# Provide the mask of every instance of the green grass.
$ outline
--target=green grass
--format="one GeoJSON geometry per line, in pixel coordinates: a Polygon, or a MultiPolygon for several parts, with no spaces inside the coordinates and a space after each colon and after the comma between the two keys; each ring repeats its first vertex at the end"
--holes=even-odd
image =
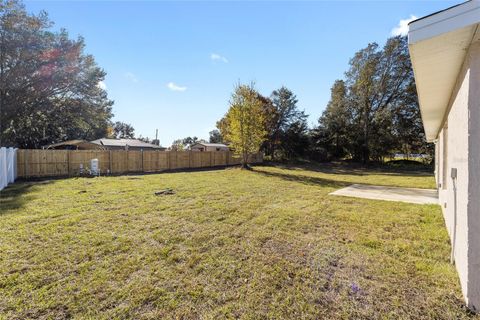
{"type": "Polygon", "coordinates": [[[433,176],[424,174],[403,174],[334,167],[265,167],[250,171],[237,169],[135,176],[66,179],[32,183],[16,183],[2,192],[0,220],[0,318],[11,319],[41,318],[46,319],[78,318],[83,319],[212,319],[236,318],[247,319],[458,319],[475,318],[465,310],[455,268],[449,264],[449,242],[439,207],[328,196],[329,192],[352,183],[362,183],[430,188],[434,186],[433,176]],[[175,195],[155,196],[153,192],[172,187],[175,195]]]}

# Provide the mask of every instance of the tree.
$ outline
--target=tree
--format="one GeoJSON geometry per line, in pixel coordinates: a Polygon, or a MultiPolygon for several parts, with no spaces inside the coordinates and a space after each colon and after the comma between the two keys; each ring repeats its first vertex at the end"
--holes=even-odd
{"type": "Polygon", "coordinates": [[[112,129],[113,127],[113,137],[116,138],[122,138],[131,139],[135,138],[134,129],[132,125],[122,122],[118,121],[113,124],[112,129]]]}
{"type": "Polygon", "coordinates": [[[171,147],[169,149],[173,151],[181,151],[185,150],[185,147],[182,141],[182,139],[177,139],[173,141],[171,147]]]}
{"type": "Polygon", "coordinates": [[[427,145],[423,137],[423,128],[419,112],[418,101],[406,38],[401,36],[388,39],[384,47],[380,50],[376,43],[370,44],[365,48],[357,52],[350,62],[350,69],[345,73],[346,81],[336,81],[333,87],[330,101],[325,111],[319,121],[319,126],[316,131],[316,141],[322,145],[332,157],[338,157],[348,155],[357,160],[361,160],[366,164],[370,159],[379,160],[401,148],[429,150],[422,147],[427,145]]]}
{"type": "Polygon", "coordinates": [[[226,138],[230,143],[236,154],[242,155],[242,167],[248,168],[248,155],[259,151],[261,145],[264,141],[266,135],[263,109],[263,105],[258,93],[255,89],[253,84],[249,85],[238,84],[235,89],[230,102],[230,107],[225,117],[224,124],[226,128],[225,132],[227,133],[226,138]]]}
{"type": "Polygon", "coordinates": [[[349,153],[351,144],[350,142],[352,137],[350,135],[352,123],[351,122],[352,116],[348,107],[347,92],[347,88],[345,82],[342,80],[336,80],[331,89],[331,98],[325,110],[319,120],[319,126],[314,135],[318,143],[324,147],[330,157],[337,158],[337,159],[343,157],[349,153]]]}
{"type": "Polygon", "coordinates": [[[138,139],[140,141],[153,144],[156,144],[156,140],[154,139],[150,139],[149,137],[145,137],[141,135],[140,135],[135,139],[138,139]]]}
{"type": "MultiPolygon", "coordinates": [[[[274,160],[276,150],[280,149],[285,153],[291,154],[291,150],[287,150],[287,146],[282,143],[286,140],[282,139],[289,131],[289,137],[293,139],[292,132],[298,132],[297,136],[300,140],[304,139],[300,136],[306,136],[308,128],[306,124],[307,115],[302,111],[299,110],[297,105],[298,101],[292,91],[285,87],[281,87],[281,88],[272,92],[269,100],[264,103],[266,122],[266,129],[268,134],[268,138],[266,142],[266,148],[267,154],[271,156],[274,160]],[[301,132],[296,131],[300,128],[304,128],[301,132]]],[[[303,146],[307,148],[308,144],[303,146]]]]}
{"type": "Polygon", "coordinates": [[[289,125],[285,132],[282,132],[281,143],[281,148],[284,155],[287,159],[297,158],[305,156],[306,153],[309,148],[310,144],[309,133],[309,129],[307,123],[307,116],[302,113],[303,116],[296,121],[289,125]]]}
{"type": "Polygon", "coordinates": [[[114,102],[108,99],[107,94],[100,84],[105,79],[105,72],[97,66],[93,57],[83,53],[85,45],[82,37],[72,41],[65,30],[53,32],[48,29],[53,25],[45,12],[35,15],[27,13],[23,5],[18,0],[5,0],[0,5],[0,138],[2,145],[9,145],[26,148],[36,148],[49,143],[70,139],[82,139],[91,140],[105,136],[112,116],[111,107],[114,102]]]}
{"type": "MultiPolygon", "coordinates": [[[[373,43],[356,53],[354,57],[350,61],[350,68],[346,73],[346,81],[349,87],[350,98],[352,101],[353,114],[356,119],[353,120],[358,124],[358,128],[356,143],[361,145],[361,158],[365,164],[369,159],[369,138],[371,134],[371,124],[373,115],[376,110],[376,105],[372,104],[377,93],[375,91],[375,83],[378,72],[377,68],[380,57],[378,50],[378,45],[373,43]]],[[[359,155],[355,151],[354,156],[359,155]]]]}
{"type": "Polygon", "coordinates": [[[407,93],[403,96],[403,100],[393,111],[393,120],[395,127],[395,135],[397,138],[397,142],[399,151],[409,157],[411,153],[426,154],[433,156],[434,151],[433,148],[433,144],[425,143],[426,139],[421,118],[416,91],[416,87],[413,78],[407,89],[407,93]]]}
{"type": "Polygon", "coordinates": [[[216,122],[216,126],[222,137],[223,142],[225,143],[229,143],[231,141],[228,141],[229,131],[229,127],[226,116],[225,116],[216,122]]]}
{"type": "Polygon", "coordinates": [[[209,132],[209,142],[212,143],[223,143],[223,139],[222,135],[219,130],[216,129],[209,132]]]}
{"type": "Polygon", "coordinates": [[[395,109],[404,108],[405,96],[412,93],[417,101],[416,93],[408,90],[414,80],[413,71],[411,65],[406,37],[399,36],[388,39],[382,50],[378,50],[378,44],[371,44],[366,48],[358,52],[350,62],[350,69],[346,74],[348,83],[350,87],[350,92],[354,113],[358,115],[358,120],[362,129],[361,137],[362,151],[362,159],[365,164],[372,157],[376,159],[388,153],[397,140],[393,126],[393,113],[395,109]]]}
{"type": "Polygon", "coordinates": [[[188,137],[181,139],[174,140],[170,149],[180,151],[182,150],[189,149],[195,144],[199,142],[204,142],[204,140],[199,139],[196,136],[192,137],[188,137]]]}

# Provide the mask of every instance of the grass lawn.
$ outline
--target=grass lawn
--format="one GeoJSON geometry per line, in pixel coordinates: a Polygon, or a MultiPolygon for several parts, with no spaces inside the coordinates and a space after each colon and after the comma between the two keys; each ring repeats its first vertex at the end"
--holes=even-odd
{"type": "Polygon", "coordinates": [[[352,170],[334,166],[288,167],[257,166],[254,171],[236,169],[134,176],[66,179],[35,183],[17,183],[1,192],[0,235],[0,318],[11,319],[41,318],[48,319],[78,318],[91,319],[133,318],[138,319],[209,319],[213,318],[270,319],[479,319],[465,310],[455,269],[449,263],[449,241],[439,206],[418,205],[329,196],[329,192],[352,183],[362,183],[431,188],[435,185],[431,175],[352,170]],[[157,197],[153,192],[170,187],[177,193],[157,197]]]}

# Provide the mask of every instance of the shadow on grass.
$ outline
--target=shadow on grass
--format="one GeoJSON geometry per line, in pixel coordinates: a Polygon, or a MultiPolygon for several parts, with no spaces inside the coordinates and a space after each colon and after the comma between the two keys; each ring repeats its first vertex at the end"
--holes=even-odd
{"type": "Polygon", "coordinates": [[[318,186],[334,188],[340,188],[345,187],[352,184],[352,183],[345,182],[322,178],[303,175],[289,174],[261,170],[261,167],[255,167],[252,171],[259,174],[269,177],[273,177],[280,178],[287,181],[302,183],[307,185],[314,186],[318,186]]]}
{"type": "Polygon", "coordinates": [[[19,209],[23,207],[27,203],[36,197],[30,193],[32,188],[40,184],[48,184],[53,181],[43,181],[41,182],[25,182],[17,183],[10,185],[4,189],[0,193],[0,208],[2,209],[0,212],[0,217],[8,213],[8,211],[19,209]]]}
{"type": "Polygon", "coordinates": [[[360,176],[364,176],[374,174],[380,174],[394,176],[410,176],[423,177],[432,176],[434,173],[427,171],[407,170],[398,169],[394,168],[373,166],[367,167],[357,163],[337,162],[318,163],[314,162],[290,163],[277,163],[273,162],[265,165],[273,166],[287,170],[302,170],[306,169],[310,171],[318,172],[328,174],[338,174],[360,176]]]}

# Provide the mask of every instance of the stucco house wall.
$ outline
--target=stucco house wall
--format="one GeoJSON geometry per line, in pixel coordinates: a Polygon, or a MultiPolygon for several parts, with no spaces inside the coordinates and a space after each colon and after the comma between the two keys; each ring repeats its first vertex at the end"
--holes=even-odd
{"type": "Polygon", "coordinates": [[[438,163],[436,177],[439,193],[439,202],[442,208],[446,224],[451,240],[454,260],[458,271],[461,285],[468,305],[476,310],[480,310],[480,42],[476,41],[470,46],[463,66],[457,80],[456,86],[451,98],[448,115],[440,132],[436,144],[436,159],[438,163]],[[452,179],[452,169],[457,170],[457,177],[452,179]]]}
{"type": "Polygon", "coordinates": [[[229,150],[228,146],[221,144],[201,143],[196,143],[198,144],[194,144],[191,148],[192,151],[205,151],[209,152],[214,151],[229,151],[229,150]]]}
{"type": "Polygon", "coordinates": [[[416,83],[423,123],[427,140],[436,144],[435,157],[436,161],[435,174],[439,195],[439,203],[442,209],[447,229],[450,236],[452,247],[451,261],[456,265],[463,293],[468,307],[480,313],[480,0],[469,0],[420,18],[409,23],[409,49],[416,83]]]}
{"type": "Polygon", "coordinates": [[[468,297],[468,303],[476,308],[476,310],[480,310],[480,38],[470,48],[468,55],[470,74],[469,73],[470,81],[468,102],[469,106],[469,156],[468,217],[468,223],[469,227],[468,236],[468,243],[470,244],[468,249],[469,261],[469,268],[468,272],[469,276],[468,297]]]}

